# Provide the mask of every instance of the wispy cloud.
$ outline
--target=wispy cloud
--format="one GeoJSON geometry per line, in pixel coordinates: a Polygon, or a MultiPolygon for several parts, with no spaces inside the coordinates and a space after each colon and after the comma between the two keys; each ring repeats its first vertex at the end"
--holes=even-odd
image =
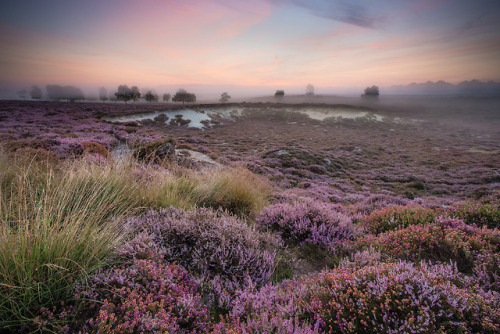
{"type": "Polygon", "coordinates": [[[306,9],[313,15],[330,20],[345,23],[364,28],[373,29],[380,28],[384,23],[386,19],[378,9],[380,8],[379,3],[368,5],[366,1],[322,1],[300,0],[268,0],[272,3],[279,5],[294,5],[306,9]]]}

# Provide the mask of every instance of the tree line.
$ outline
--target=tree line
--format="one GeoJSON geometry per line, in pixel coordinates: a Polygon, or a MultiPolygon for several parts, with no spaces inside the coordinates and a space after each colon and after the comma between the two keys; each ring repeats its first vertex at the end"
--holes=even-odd
{"type": "MultiPolygon", "coordinates": [[[[154,91],[150,90],[142,94],[137,86],[119,85],[116,92],[110,95],[105,87],[99,87],[99,100],[104,101],[110,100],[115,101],[122,101],[125,103],[131,101],[135,102],[142,98],[149,103],[158,102],[160,97],[154,91]]],[[[84,95],[80,88],[73,86],[46,85],[46,97],[50,100],[62,100],[75,101],[85,99],[84,95]]],[[[163,102],[174,102],[191,103],[196,102],[196,95],[181,88],[172,96],[168,93],[163,94],[162,99],[163,102]]],[[[43,98],[42,90],[38,86],[34,85],[30,90],[23,89],[17,92],[20,99],[25,99],[29,96],[33,99],[38,100],[43,98]]],[[[362,97],[377,97],[380,95],[378,86],[372,86],[366,88],[362,97]]],[[[232,98],[227,92],[223,92],[219,100],[222,103],[226,103],[232,98]]],[[[314,85],[308,84],[305,91],[306,96],[314,96],[314,85]]],[[[285,91],[280,89],[275,92],[274,96],[278,99],[282,99],[285,95],[285,91]]]]}
{"type": "MultiPolygon", "coordinates": [[[[110,100],[117,101],[122,101],[126,103],[130,101],[137,102],[142,96],[146,102],[150,103],[159,101],[159,96],[153,91],[149,90],[144,94],[142,94],[137,86],[119,85],[116,92],[109,96],[106,87],[100,87],[98,91],[98,96],[99,100],[104,101],[110,100]]],[[[45,97],[49,100],[55,100],[59,101],[63,100],[74,101],[86,99],[80,88],[73,86],[47,85],[45,97]]],[[[172,96],[168,93],[163,94],[162,98],[163,102],[169,102],[171,98],[172,102],[192,103],[196,101],[196,95],[181,88],[172,96]]],[[[31,99],[38,100],[42,99],[44,96],[42,89],[37,85],[33,85],[29,90],[23,89],[17,92],[18,98],[25,99],[31,96],[31,99]]],[[[226,92],[221,95],[221,102],[227,102],[230,97],[226,92]]]]}

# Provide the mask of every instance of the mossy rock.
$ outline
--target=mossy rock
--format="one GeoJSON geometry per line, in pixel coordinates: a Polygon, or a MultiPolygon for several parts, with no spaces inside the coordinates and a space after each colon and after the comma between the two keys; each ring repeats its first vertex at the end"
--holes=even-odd
{"type": "Polygon", "coordinates": [[[167,161],[171,161],[175,160],[176,155],[175,150],[175,142],[173,138],[168,138],[160,140],[141,145],[135,149],[133,154],[134,158],[140,161],[150,163],[155,163],[159,164],[163,163],[167,161]]]}

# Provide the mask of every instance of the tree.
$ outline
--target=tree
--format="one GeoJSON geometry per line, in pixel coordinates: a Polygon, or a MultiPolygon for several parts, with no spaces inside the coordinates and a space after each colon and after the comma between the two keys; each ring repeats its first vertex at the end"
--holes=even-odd
{"type": "Polygon", "coordinates": [[[118,92],[115,93],[116,98],[120,101],[124,101],[126,103],[131,100],[136,101],[140,98],[141,95],[137,86],[133,86],[130,88],[126,85],[120,85],[118,88],[118,92]]]}
{"type": "Polygon", "coordinates": [[[30,94],[32,99],[41,99],[42,97],[42,91],[38,86],[34,85],[31,87],[30,94]]]}
{"type": "Polygon", "coordinates": [[[376,85],[369,87],[365,88],[364,93],[362,96],[369,97],[378,97],[379,95],[379,89],[376,85]]]}
{"type": "Polygon", "coordinates": [[[312,84],[308,84],[306,87],[306,91],[305,95],[309,96],[313,96],[314,94],[314,86],[312,84]]]}
{"type": "Polygon", "coordinates": [[[172,100],[174,102],[183,102],[183,104],[186,102],[196,102],[196,98],[195,94],[187,92],[185,89],[179,89],[173,97],[172,100]]]}
{"type": "Polygon", "coordinates": [[[137,86],[132,86],[131,89],[131,98],[135,103],[141,96],[141,92],[140,94],[139,90],[137,86]]]}
{"type": "Polygon", "coordinates": [[[153,93],[150,91],[148,91],[145,95],[145,100],[151,103],[152,102],[157,102],[158,100],[158,95],[153,93]]]}
{"type": "Polygon", "coordinates": [[[220,101],[221,103],[225,103],[228,102],[231,97],[227,92],[223,92],[221,95],[220,101]]]}
{"type": "Polygon", "coordinates": [[[169,101],[171,96],[170,95],[169,93],[165,93],[164,95],[163,93],[163,100],[164,102],[168,102],[169,101]]]}
{"type": "Polygon", "coordinates": [[[117,100],[120,101],[124,101],[126,104],[130,99],[131,101],[131,92],[130,88],[126,85],[121,85],[118,87],[118,91],[115,94],[117,100]]]}
{"type": "Polygon", "coordinates": [[[281,98],[284,97],[285,93],[284,90],[276,90],[275,95],[273,95],[277,98],[281,98]]]}
{"type": "Polygon", "coordinates": [[[108,100],[107,91],[105,87],[100,87],[99,90],[99,98],[101,101],[105,101],[108,100]]]}

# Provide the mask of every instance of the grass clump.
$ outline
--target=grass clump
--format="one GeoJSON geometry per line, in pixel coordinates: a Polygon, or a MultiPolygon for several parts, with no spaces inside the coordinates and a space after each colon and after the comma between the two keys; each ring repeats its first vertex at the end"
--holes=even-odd
{"type": "Polygon", "coordinates": [[[185,209],[195,207],[199,200],[199,196],[196,191],[196,189],[199,183],[195,176],[187,174],[176,176],[165,171],[158,171],[153,177],[148,180],[148,177],[143,177],[138,181],[142,183],[139,190],[139,195],[141,198],[145,207],[158,208],[167,208],[172,206],[178,208],[183,208],[185,209]]]}
{"type": "Polygon", "coordinates": [[[63,171],[54,169],[47,166],[16,161],[12,162],[11,157],[1,152],[0,157],[0,166],[5,167],[0,174],[0,328],[11,329],[29,327],[40,312],[40,307],[48,307],[68,300],[68,291],[74,282],[86,274],[98,268],[109,258],[114,247],[119,244],[123,237],[119,224],[119,218],[128,213],[137,205],[133,195],[134,189],[109,169],[98,169],[87,166],[80,162],[73,164],[63,171]]]}
{"type": "Polygon", "coordinates": [[[263,179],[244,168],[235,168],[233,169],[219,170],[203,175],[200,180],[200,183],[196,189],[199,199],[198,205],[206,207],[211,207],[217,209],[221,209],[245,218],[255,218],[258,213],[260,213],[266,204],[271,191],[270,185],[263,179]]]}
{"type": "Polygon", "coordinates": [[[140,194],[145,206],[153,208],[168,208],[172,206],[178,208],[208,207],[227,211],[240,217],[252,219],[262,210],[267,203],[271,188],[266,181],[243,168],[220,169],[200,174],[192,172],[184,172],[177,175],[160,168],[155,170],[152,166],[139,168],[140,178],[140,194]]]}

